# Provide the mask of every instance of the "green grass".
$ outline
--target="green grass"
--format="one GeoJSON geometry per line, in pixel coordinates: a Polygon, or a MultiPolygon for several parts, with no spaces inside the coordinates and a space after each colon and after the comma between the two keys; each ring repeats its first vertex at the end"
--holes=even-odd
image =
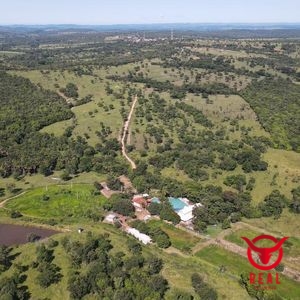
{"type": "Polygon", "coordinates": [[[0,58],[1,56],[6,57],[13,57],[15,56],[24,54],[23,52],[11,51],[0,51],[0,58]]]}
{"type": "MultiPolygon", "coordinates": [[[[250,264],[246,259],[236,254],[231,253],[227,251],[216,246],[210,246],[203,249],[196,253],[196,256],[217,266],[221,266],[222,265],[226,267],[226,272],[234,276],[239,277],[242,272],[252,272],[257,273],[257,270],[253,267],[250,264]]],[[[288,299],[298,299],[300,291],[300,285],[296,282],[289,279],[281,275],[280,278],[281,284],[277,285],[276,294],[285,299],[288,297],[288,299]]]]}
{"type": "MultiPolygon", "coordinates": [[[[59,91],[55,86],[56,83],[60,87],[64,87],[67,83],[71,82],[76,84],[78,88],[79,98],[85,97],[89,94],[93,94],[93,99],[91,102],[72,108],[72,110],[75,115],[75,128],[73,131],[73,137],[88,135],[88,143],[93,146],[94,146],[101,141],[96,134],[96,131],[101,131],[100,122],[103,122],[105,126],[109,126],[112,131],[111,137],[118,137],[121,131],[123,123],[119,110],[120,108],[120,100],[116,99],[113,95],[107,96],[105,90],[105,82],[98,78],[92,76],[86,75],[80,77],[75,75],[73,72],[66,72],[50,71],[49,74],[42,74],[40,71],[35,70],[31,71],[16,71],[12,73],[15,74],[20,75],[30,79],[33,83],[40,84],[45,88],[55,91],[59,91]],[[107,111],[98,105],[100,103],[106,106],[113,104],[114,108],[107,111]]],[[[62,134],[65,128],[73,123],[71,119],[63,122],[55,123],[42,129],[42,132],[52,133],[57,136],[62,134]]],[[[116,83],[111,83],[112,88],[116,90],[122,87],[122,84],[116,83]]],[[[100,74],[106,75],[110,74],[110,69],[106,71],[101,68],[100,74]]],[[[128,109],[126,100],[125,101],[125,109],[128,109]]],[[[122,96],[126,99],[126,94],[122,96]]]]}
{"type": "MultiPolygon", "coordinates": [[[[217,290],[220,299],[230,299],[234,300],[245,299],[250,299],[245,290],[241,288],[238,282],[239,275],[242,271],[251,270],[246,260],[238,256],[224,250],[213,247],[205,248],[197,253],[196,257],[190,256],[181,256],[174,254],[169,254],[153,245],[149,246],[142,246],[145,257],[152,255],[163,259],[164,263],[164,267],[162,271],[163,276],[169,281],[170,289],[166,295],[166,299],[172,300],[172,294],[174,290],[182,290],[195,295],[191,283],[191,275],[196,272],[200,274],[205,280],[217,290]],[[218,267],[222,264],[227,267],[227,272],[221,274],[218,267]]],[[[37,270],[30,268],[26,272],[27,278],[24,284],[28,285],[32,299],[38,299],[42,294],[44,298],[55,299],[69,299],[69,294],[67,290],[67,282],[70,271],[70,262],[66,253],[60,244],[55,249],[55,258],[54,262],[62,268],[61,272],[63,277],[60,282],[45,289],[41,289],[36,283],[35,279],[37,275],[37,270]]],[[[85,230],[80,236],[77,232],[77,224],[68,226],[71,231],[67,233],[62,233],[52,236],[52,239],[60,241],[65,236],[78,241],[85,239],[86,233],[91,230],[94,234],[109,233],[111,242],[114,245],[113,252],[118,251],[128,252],[126,245],[128,239],[127,235],[110,225],[99,223],[94,223],[93,225],[81,224],[85,230]]],[[[19,254],[15,261],[26,265],[35,260],[35,244],[26,244],[14,249],[14,253],[18,252],[19,254]]],[[[297,285],[291,281],[283,279],[280,293],[294,299],[297,292],[297,285]]],[[[14,268],[13,266],[9,271],[2,273],[0,277],[5,276],[12,275],[14,268]]]]}
{"type": "Polygon", "coordinates": [[[249,219],[244,219],[244,222],[259,228],[262,230],[266,230],[273,233],[274,235],[281,236],[292,236],[297,238],[300,239],[300,234],[299,230],[300,226],[300,220],[299,215],[291,213],[290,213],[286,208],[278,219],[262,217],[263,218],[249,219]]]}
{"type": "MultiPolygon", "coordinates": [[[[225,237],[225,239],[242,247],[247,248],[248,246],[244,240],[240,237],[246,237],[250,239],[251,240],[256,237],[262,234],[266,234],[268,233],[254,231],[249,229],[240,229],[234,232],[233,232],[225,237]]],[[[262,247],[270,247],[274,246],[274,242],[273,242],[269,240],[265,240],[263,241],[261,240],[256,243],[257,246],[262,247]]]]}
{"type": "MultiPolygon", "coordinates": [[[[283,263],[288,266],[294,269],[300,270],[299,260],[300,258],[300,235],[299,231],[300,225],[300,219],[298,215],[290,213],[286,208],[279,219],[268,218],[250,219],[246,219],[243,221],[260,229],[260,232],[256,231],[256,236],[264,232],[270,232],[273,236],[277,237],[281,237],[285,236],[289,237],[288,241],[284,245],[284,254],[283,263]]],[[[243,233],[238,231],[232,235],[230,235],[225,238],[231,241],[242,246],[240,241],[238,240],[238,236],[243,233]]],[[[249,230],[249,237],[254,237],[254,232],[249,230]]]]}
{"type": "MultiPolygon", "coordinates": [[[[217,290],[221,299],[230,299],[234,300],[243,299],[250,299],[245,292],[239,285],[236,279],[225,276],[220,276],[215,267],[196,258],[190,257],[181,257],[177,255],[169,254],[153,245],[151,246],[143,246],[143,252],[145,257],[152,255],[163,259],[164,263],[164,267],[162,271],[163,276],[168,280],[170,287],[165,299],[173,300],[172,296],[173,290],[183,290],[195,296],[194,300],[199,300],[195,294],[191,284],[191,275],[196,272],[201,274],[209,284],[213,285],[217,290]]],[[[53,262],[61,267],[62,280],[57,284],[52,285],[48,288],[42,289],[37,285],[36,281],[37,271],[31,268],[24,274],[28,276],[23,284],[28,286],[31,293],[31,299],[39,299],[43,294],[43,298],[56,300],[63,299],[70,300],[67,288],[67,283],[70,272],[70,262],[66,253],[60,244],[55,249],[55,258],[53,262]]],[[[81,236],[77,232],[77,226],[69,226],[71,232],[54,235],[52,238],[60,242],[65,235],[73,240],[82,241],[86,236],[86,232],[91,231],[96,234],[108,233],[111,241],[114,247],[113,252],[121,251],[128,253],[126,244],[128,236],[110,225],[100,223],[92,225],[84,225],[85,231],[81,236]]],[[[24,265],[29,265],[36,257],[35,251],[36,245],[30,243],[14,248],[13,253],[19,253],[14,262],[24,265]]],[[[15,267],[11,267],[11,269],[1,274],[0,278],[12,275],[15,267]]]]}
{"type": "Polygon", "coordinates": [[[7,208],[19,211],[25,215],[31,217],[46,218],[82,217],[89,210],[96,212],[100,210],[102,205],[107,200],[101,195],[93,195],[94,189],[92,185],[84,185],[80,184],[76,185],[60,186],[53,186],[37,188],[29,191],[17,198],[11,200],[4,206],[7,208]],[[47,195],[49,198],[47,201],[43,200],[43,196],[47,195]]]}
{"type": "Polygon", "coordinates": [[[207,228],[207,233],[209,236],[214,238],[218,236],[217,235],[222,231],[221,225],[209,225],[207,228]]]}
{"type": "Polygon", "coordinates": [[[73,126],[72,125],[72,119],[68,120],[66,120],[58,122],[55,123],[47,126],[40,130],[40,132],[44,133],[53,134],[56,136],[62,136],[64,133],[67,127],[73,126]]]}
{"type": "Polygon", "coordinates": [[[190,249],[196,245],[200,240],[200,238],[192,234],[181,229],[175,227],[162,221],[161,221],[152,220],[147,223],[151,228],[159,227],[169,235],[172,245],[173,246],[178,249],[184,251],[186,251],[190,249]]]}
{"type": "Polygon", "coordinates": [[[106,175],[96,173],[96,172],[88,172],[81,173],[77,175],[71,179],[66,183],[59,179],[62,172],[60,171],[56,171],[51,175],[47,177],[41,174],[28,175],[23,178],[19,180],[15,180],[15,179],[11,177],[7,178],[1,178],[0,183],[0,188],[5,188],[5,195],[0,197],[0,201],[4,200],[10,197],[15,196],[15,194],[10,192],[6,189],[7,184],[15,183],[16,189],[21,189],[22,191],[39,187],[44,187],[52,185],[63,184],[79,183],[90,184],[96,181],[100,182],[106,179],[106,175]]]}
{"type": "Polygon", "coordinates": [[[242,271],[251,272],[255,271],[254,270],[254,269],[245,258],[243,258],[236,254],[234,254],[223,249],[218,247],[219,246],[212,245],[214,246],[209,246],[204,248],[195,254],[196,256],[217,266],[219,266],[224,265],[226,268],[228,273],[232,274],[238,277],[242,271]]]}
{"type": "Polygon", "coordinates": [[[221,95],[209,95],[209,103],[206,102],[206,99],[202,98],[202,96],[197,96],[193,94],[188,94],[185,101],[189,104],[195,107],[200,110],[215,123],[224,123],[224,118],[227,118],[231,120],[238,118],[243,118],[244,120],[253,121],[251,125],[255,126],[256,131],[260,130],[264,135],[265,133],[260,125],[256,120],[256,116],[254,112],[249,105],[244,99],[237,95],[231,95],[227,96],[221,95]]]}

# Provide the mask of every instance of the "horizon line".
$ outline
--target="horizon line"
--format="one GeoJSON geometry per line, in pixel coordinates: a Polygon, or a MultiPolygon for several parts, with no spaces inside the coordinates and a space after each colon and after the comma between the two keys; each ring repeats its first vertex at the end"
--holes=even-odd
{"type": "Polygon", "coordinates": [[[169,25],[173,24],[180,25],[198,25],[196,24],[203,25],[300,25],[300,21],[294,22],[282,21],[278,21],[280,22],[161,22],[139,23],[121,23],[101,24],[73,23],[17,23],[0,23],[0,26],[67,26],[65,25],[72,26],[118,26],[123,25],[121,26],[134,25],[169,25]]]}

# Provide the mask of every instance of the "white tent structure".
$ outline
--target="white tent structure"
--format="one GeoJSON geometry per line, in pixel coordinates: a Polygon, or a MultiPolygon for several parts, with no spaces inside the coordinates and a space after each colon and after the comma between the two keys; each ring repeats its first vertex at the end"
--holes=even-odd
{"type": "Polygon", "coordinates": [[[127,232],[132,235],[144,244],[146,245],[147,244],[152,242],[151,238],[149,236],[138,231],[137,229],[129,227],[128,229],[127,227],[127,232]]]}

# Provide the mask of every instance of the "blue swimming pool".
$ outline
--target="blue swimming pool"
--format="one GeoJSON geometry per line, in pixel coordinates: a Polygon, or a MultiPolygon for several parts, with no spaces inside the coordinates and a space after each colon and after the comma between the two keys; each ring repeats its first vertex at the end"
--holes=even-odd
{"type": "Polygon", "coordinates": [[[157,197],[153,197],[151,200],[152,203],[160,203],[160,201],[157,197]]]}
{"type": "Polygon", "coordinates": [[[178,211],[182,209],[186,206],[188,205],[179,198],[177,198],[169,197],[169,201],[175,211],[178,211]]]}

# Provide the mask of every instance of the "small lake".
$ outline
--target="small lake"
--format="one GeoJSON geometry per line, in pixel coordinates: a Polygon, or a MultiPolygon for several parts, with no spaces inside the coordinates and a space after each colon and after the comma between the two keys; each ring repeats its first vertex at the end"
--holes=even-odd
{"type": "Polygon", "coordinates": [[[60,232],[53,230],[47,229],[29,226],[16,225],[8,224],[0,224],[0,245],[4,245],[8,246],[15,245],[24,244],[28,242],[28,237],[30,234],[34,234],[38,236],[42,239],[53,235],[60,232]]]}

